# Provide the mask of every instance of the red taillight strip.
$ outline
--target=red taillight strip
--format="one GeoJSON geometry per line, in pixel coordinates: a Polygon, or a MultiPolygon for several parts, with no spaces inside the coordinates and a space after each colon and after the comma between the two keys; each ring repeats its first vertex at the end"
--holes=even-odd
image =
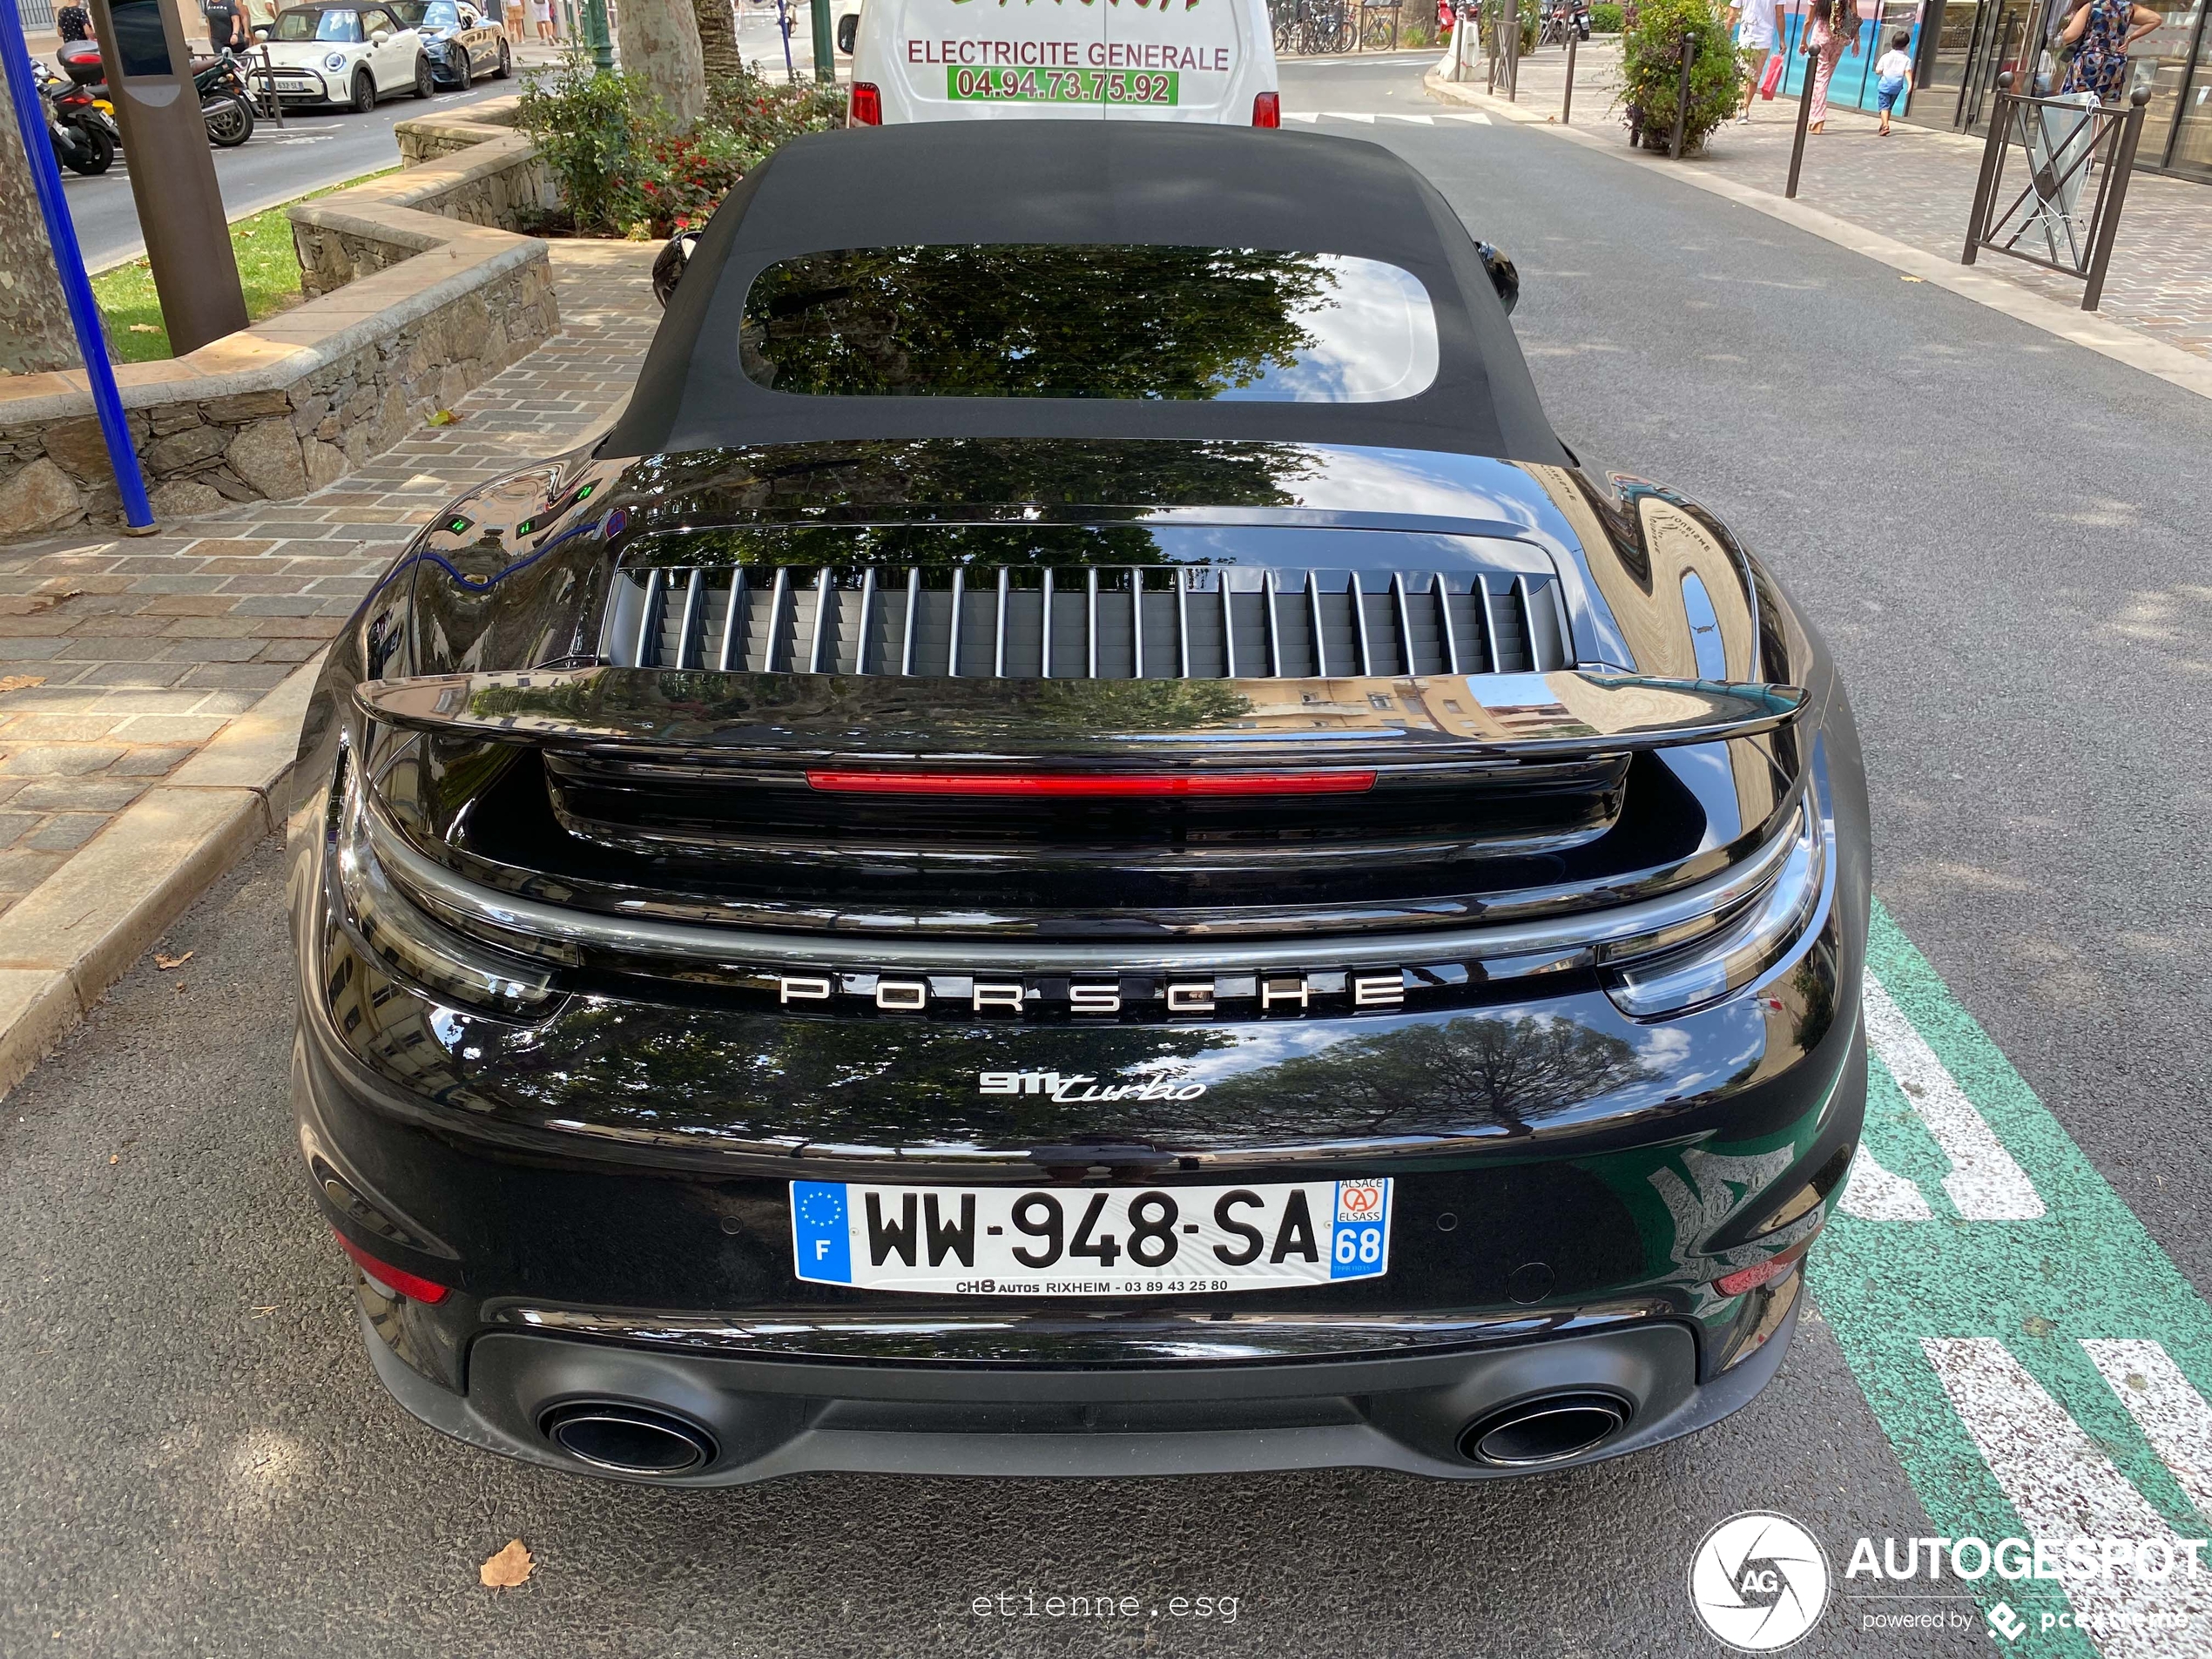
{"type": "Polygon", "coordinates": [[[369,1278],[402,1296],[430,1305],[439,1303],[449,1293],[448,1288],[379,1260],[334,1228],[334,1235],[343,1250],[369,1278]]]}
{"type": "Polygon", "coordinates": [[[1222,773],[1008,773],[809,770],[805,776],[812,788],[831,792],[959,797],[1080,798],[1167,798],[1305,795],[1363,792],[1372,788],[1377,774],[1373,770],[1222,773]]]}

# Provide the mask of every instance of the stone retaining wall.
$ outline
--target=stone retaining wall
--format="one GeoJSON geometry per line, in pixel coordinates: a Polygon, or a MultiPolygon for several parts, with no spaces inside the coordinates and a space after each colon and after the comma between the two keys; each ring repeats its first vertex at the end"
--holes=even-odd
{"type": "MultiPolygon", "coordinates": [[[[550,268],[543,242],[512,233],[525,212],[552,206],[550,179],[528,140],[494,123],[421,122],[452,135],[463,125],[485,135],[476,145],[451,147],[415,167],[290,209],[309,301],[171,362],[119,365],[116,371],[145,478],[160,519],[212,511],[227,501],[293,498],[335,480],[547,340],[559,327],[550,268]]],[[[119,499],[82,372],[0,378],[0,541],[121,518],[119,499]]]]}

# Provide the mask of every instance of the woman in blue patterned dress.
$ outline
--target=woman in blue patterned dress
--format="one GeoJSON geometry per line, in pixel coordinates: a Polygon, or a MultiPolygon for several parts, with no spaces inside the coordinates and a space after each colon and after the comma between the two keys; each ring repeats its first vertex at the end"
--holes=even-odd
{"type": "Polygon", "coordinates": [[[2061,34],[2075,49],[2060,90],[2062,95],[2089,91],[2106,104],[2120,103],[2127,89],[2128,53],[2134,44],[2162,24],[2162,16],[2134,0],[2088,0],[2071,14],[2061,34]]]}

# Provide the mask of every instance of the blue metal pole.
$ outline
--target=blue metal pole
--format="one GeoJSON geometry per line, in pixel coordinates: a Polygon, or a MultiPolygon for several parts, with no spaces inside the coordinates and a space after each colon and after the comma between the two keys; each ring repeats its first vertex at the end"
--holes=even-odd
{"type": "Polygon", "coordinates": [[[0,0],[0,46],[18,130],[37,194],[128,525],[141,531],[153,529],[154,519],[107,352],[103,324],[91,287],[46,128],[42,98],[33,79],[26,37],[15,0],[0,0]]]}

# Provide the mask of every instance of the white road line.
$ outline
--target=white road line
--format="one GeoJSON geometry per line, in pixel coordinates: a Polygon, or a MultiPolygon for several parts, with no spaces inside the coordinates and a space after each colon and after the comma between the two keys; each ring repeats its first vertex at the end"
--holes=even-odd
{"type": "Polygon", "coordinates": [[[1424,114],[1401,114],[1382,111],[1379,118],[1388,119],[1433,127],[1434,124],[1433,116],[1424,114]]]}
{"type": "Polygon", "coordinates": [[[2212,1651],[2212,1583],[2190,1577],[2175,1534],[2101,1450],[1996,1339],[1923,1339],[1921,1345],[1953,1406],[2033,1539],[2051,1540],[2066,1566],[2066,1543],[2077,1538],[2159,1540],[2173,1549],[2181,1568],[2161,1581],[2136,1573],[2133,1560],[2118,1563],[2109,1573],[2065,1573],[2060,1581],[2081,1622],[2107,1659],[2178,1659],[2212,1651]]]}
{"type": "Polygon", "coordinates": [[[1862,1141],[1854,1157],[1844,1190],[1838,1204],[1844,1212],[1860,1219],[1885,1221],[1923,1221],[1933,1219],[1930,1205],[1915,1184],[1882,1167],[1862,1141]]]}
{"type": "Polygon", "coordinates": [[[1281,111],[1279,118],[1284,121],[1292,121],[1311,124],[1318,121],[1320,114],[1315,111],[1281,111]]]}
{"type": "Polygon", "coordinates": [[[1349,120],[1371,125],[1374,124],[1377,117],[1372,112],[1352,112],[1332,111],[1325,111],[1321,112],[1325,118],[1349,120]]]}
{"type": "Polygon", "coordinates": [[[2016,1163],[1908,1018],[1870,973],[1864,976],[1864,1013],[1869,1044],[1925,1123],[1952,1167],[1941,1184],[1964,1219],[1973,1221],[2027,1220],[2043,1217],[2047,1209],[2022,1168],[2016,1163]]]}
{"type": "Polygon", "coordinates": [[[2212,1409],[2160,1344],[2151,1340],[2085,1339],[2083,1347],[2200,1514],[2212,1521],[2212,1409]]]}
{"type": "Polygon", "coordinates": [[[1493,125],[1492,118],[1486,114],[1478,112],[1445,111],[1438,113],[1436,118],[1461,122],[1469,124],[1493,125]]]}

